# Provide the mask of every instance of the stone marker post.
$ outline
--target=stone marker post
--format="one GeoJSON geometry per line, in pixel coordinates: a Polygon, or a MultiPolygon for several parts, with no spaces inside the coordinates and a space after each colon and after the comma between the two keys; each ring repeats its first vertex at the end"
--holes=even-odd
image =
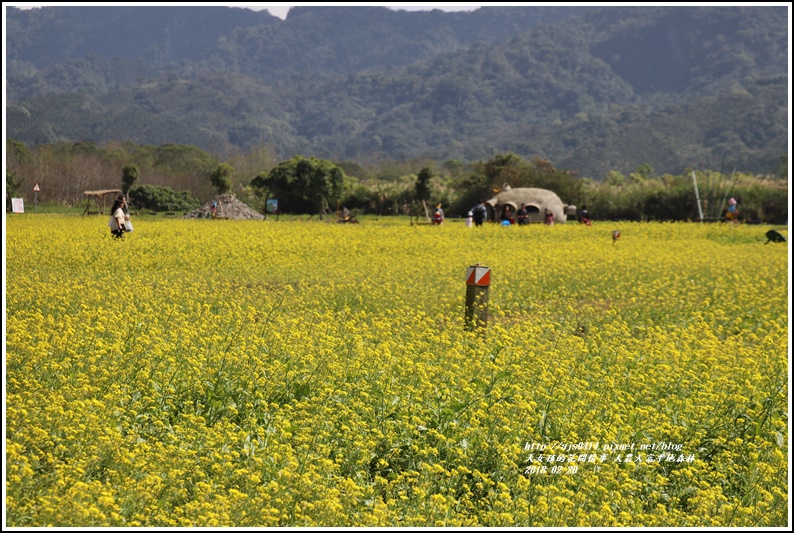
{"type": "Polygon", "coordinates": [[[484,328],[487,324],[487,319],[489,292],[491,273],[491,268],[478,264],[473,266],[468,267],[466,278],[467,287],[466,298],[465,329],[471,331],[480,328],[484,328]]]}

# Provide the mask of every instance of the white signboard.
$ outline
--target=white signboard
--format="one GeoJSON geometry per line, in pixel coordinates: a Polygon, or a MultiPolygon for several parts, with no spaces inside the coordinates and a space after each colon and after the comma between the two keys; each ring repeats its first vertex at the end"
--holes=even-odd
{"type": "Polygon", "coordinates": [[[12,203],[12,213],[24,213],[24,199],[22,198],[13,198],[11,199],[12,203]]]}

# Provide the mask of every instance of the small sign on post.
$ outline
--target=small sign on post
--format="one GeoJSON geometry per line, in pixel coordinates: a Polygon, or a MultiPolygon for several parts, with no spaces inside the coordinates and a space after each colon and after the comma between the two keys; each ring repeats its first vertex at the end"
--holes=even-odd
{"type": "Polygon", "coordinates": [[[491,276],[491,268],[478,264],[467,268],[466,282],[467,286],[466,299],[465,328],[470,331],[487,326],[487,319],[489,291],[491,276]]]}
{"type": "Polygon", "coordinates": [[[24,213],[24,199],[22,198],[13,198],[11,199],[12,207],[12,213],[20,213],[18,214],[24,213]]]}
{"type": "Polygon", "coordinates": [[[277,220],[278,220],[279,211],[278,206],[278,199],[274,198],[266,198],[265,220],[268,214],[276,214],[277,220]]]}
{"type": "Polygon", "coordinates": [[[37,200],[37,195],[39,191],[40,193],[40,187],[38,182],[36,182],[33,189],[34,195],[34,214],[36,214],[37,200]]]}

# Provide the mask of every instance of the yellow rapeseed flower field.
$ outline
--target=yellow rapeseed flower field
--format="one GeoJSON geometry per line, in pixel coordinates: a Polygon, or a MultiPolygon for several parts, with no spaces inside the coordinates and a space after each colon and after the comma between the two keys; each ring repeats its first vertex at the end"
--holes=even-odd
{"type": "Polygon", "coordinates": [[[148,526],[786,526],[788,513],[788,245],[764,245],[765,227],[687,224],[612,224],[466,228],[456,220],[439,227],[410,226],[405,219],[367,220],[356,226],[300,221],[173,220],[141,217],[123,241],[111,240],[104,218],[22,215],[6,219],[6,514],[9,527],[148,526]],[[464,324],[465,272],[477,262],[492,268],[488,325],[470,332],[464,324]],[[613,244],[613,229],[623,232],[613,244]]]}

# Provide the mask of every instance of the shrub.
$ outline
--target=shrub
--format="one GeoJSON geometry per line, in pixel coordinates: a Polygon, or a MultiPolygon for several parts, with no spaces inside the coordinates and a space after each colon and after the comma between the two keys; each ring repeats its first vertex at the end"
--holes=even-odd
{"type": "Polygon", "coordinates": [[[146,209],[156,211],[188,211],[197,208],[201,203],[196,199],[187,191],[179,192],[174,191],[170,188],[151,185],[139,185],[130,189],[129,195],[135,207],[141,209],[146,209]]]}

